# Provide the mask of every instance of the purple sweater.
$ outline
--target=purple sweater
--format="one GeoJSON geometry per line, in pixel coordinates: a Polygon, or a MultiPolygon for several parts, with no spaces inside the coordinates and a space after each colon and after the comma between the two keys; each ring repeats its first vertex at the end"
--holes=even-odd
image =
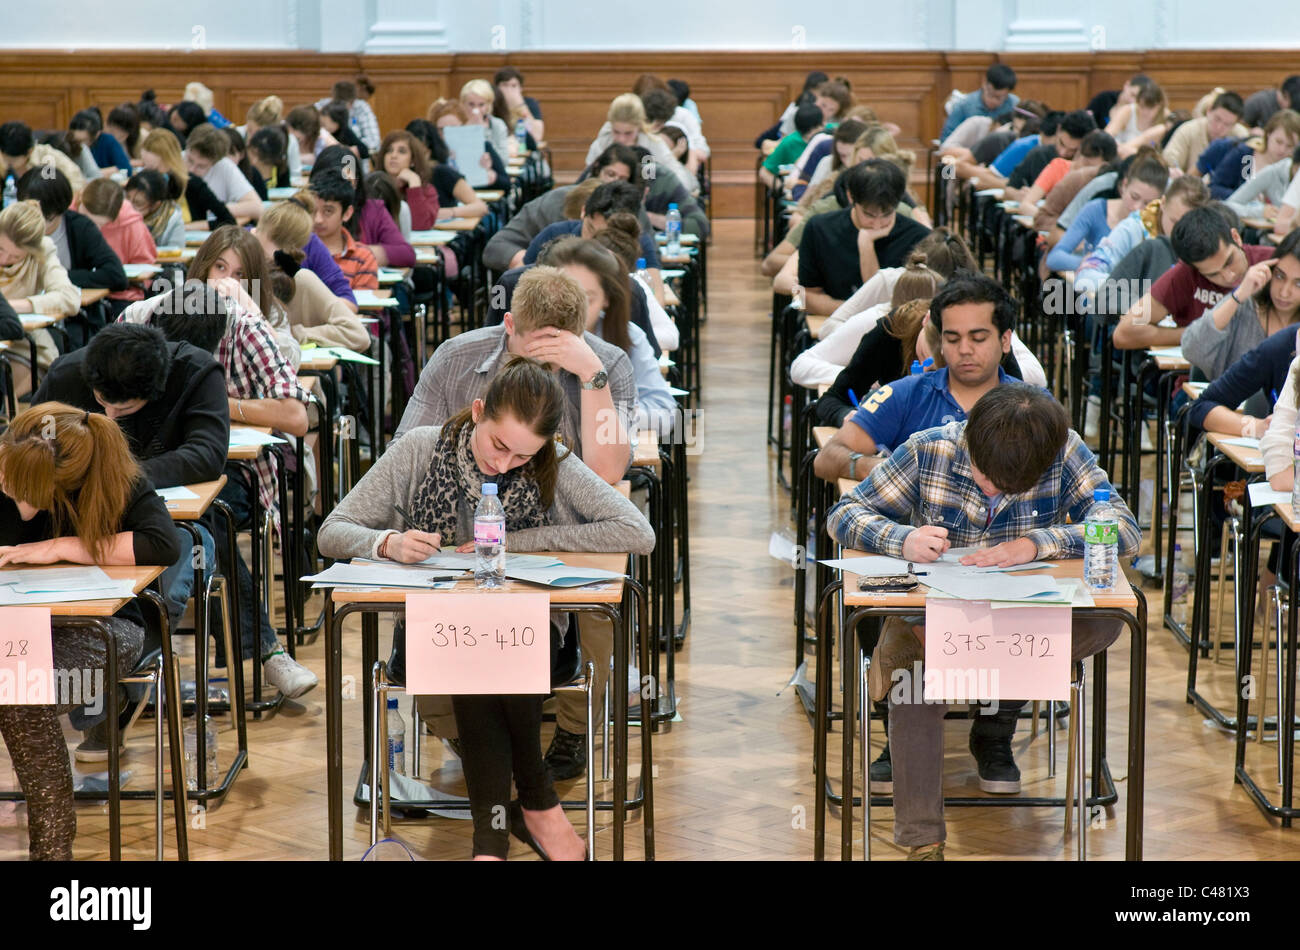
{"type": "Polygon", "coordinates": [[[356,305],[356,301],[347,278],[340,269],[328,250],[313,232],[305,248],[305,257],[303,265],[317,275],[335,295],[356,305]]]}
{"type": "Polygon", "coordinates": [[[388,266],[396,268],[415,266],[416,260],[414,248],[404,239],[400,230],[381,199],[373,198],[367,200],[361,214],[361,243],[384,246],[388,259],[388,266]]]}

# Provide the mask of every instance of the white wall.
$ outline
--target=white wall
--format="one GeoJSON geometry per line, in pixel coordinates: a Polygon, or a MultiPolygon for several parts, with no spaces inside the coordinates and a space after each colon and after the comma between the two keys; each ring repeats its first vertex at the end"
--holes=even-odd
{"type": "Polygon", "coordinates": [[[98,0],[45,0],[26,18],[12,15],[22,0],[0,0],[0,48],[193,48],[276,48],[382,52],[602,49],[864,49],[1059,50],[1233,47],[1300,48],[1300,17],[1288,3],[1249,5],[1240,16],[1229,16],[1222,0],[912,0],[824,0],[812,4],[778,0],[439,0],[222,0],[221,5],[193,0],[140,0],[106,5],[98,0]]]}

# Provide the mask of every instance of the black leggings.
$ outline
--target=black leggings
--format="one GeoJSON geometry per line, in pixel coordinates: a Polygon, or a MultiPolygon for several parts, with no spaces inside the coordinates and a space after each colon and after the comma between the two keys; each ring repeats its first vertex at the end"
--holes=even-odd
{"type": "MultiPolygon", "coordinates": [[[[509,812],[512,776],[521,806],[529,810],[546,810],[559,804],[542,756],[540,734],[543,704],[547,697],[541,694],[516,694],[512,695],[457,695],[452,698],[462,750],[462,767],[465,775],[474,825],[473,854],[506,858],[509,850],[509,812]]],[[[562,636],[553,620],[551,627],[551,660],[553,670],[562,636]]]]}

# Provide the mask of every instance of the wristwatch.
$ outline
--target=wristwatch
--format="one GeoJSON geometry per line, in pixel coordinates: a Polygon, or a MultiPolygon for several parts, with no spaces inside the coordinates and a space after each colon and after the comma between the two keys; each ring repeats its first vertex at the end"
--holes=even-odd
{"type": "Polygon", "coordinates": [[[858,460],[864,457],[864,453],[858,452],[851,452],[849,459],[849,477],[852,479],[857,480],[856,467],[858,460]]]}
{"type": "Polygon", "coordinates": [[[605,388],[608,380],[608,375],[604,369],[596,371],[590,380],[582,383],[583,390],[599,390],[605,388]]]}

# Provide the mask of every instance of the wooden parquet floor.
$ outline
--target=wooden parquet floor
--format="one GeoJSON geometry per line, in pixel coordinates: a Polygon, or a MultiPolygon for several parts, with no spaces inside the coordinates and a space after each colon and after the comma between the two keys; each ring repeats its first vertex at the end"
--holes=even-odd
{"type": "MultiPolygon", "coordinates": [[[[773,458],[764,437],[770,294],[751,252],[752,222],[720,221],[711,255],[711,305],[705,330],[704,453],[691,459],[693,625],[676,667],[681,719],[656,737],[656,843],[658,859],[810,859],[813,852],[812,730],[792,689],[784,689],[792,671],[792,570],[767,554],[769,533],[790,525],[788,496],[775,485],[773,458]]],[[[1257,811],[1231,777],[1232,742],[1183,701],[1187,652],[1154,620],[1150,626],[1145,857],[1189,860],[1293,858],[1300,854],[1300,829],[1284,830],[1257,811]]],[[[327,853],[323,702],[320,688],[277,714],[249,724],[250,763],[223,804],[192,819],[189,842],[194,860],[323,859],[327,853]]],[[[1069,856],[1059,809],[963,808],[948,810],[949,858],[1066,860],[1069,856]]],[[[1120,644],[1110,663],[1111,768],[1120,790],[1120,803],[1089,836],[1091,858],[1123,858],[1128,648],[1120,644]]],[[[396,833],[426,859],[465,859],[470,853],[469,822],[434,818],[397,825],[396,833]]],[[[1048,779],[1046,736],[1031,740],[1023,722],[1014,742],[1027,794],[1064,793],[1064,726],[1055,779],[1048,779]]],[[[963,722],[947,726],[946,790],[979,795],[963,722]]],[[[107,807],[86,804],[78,808],[77,858],[98,861],[107,858],[107,807]]],[[[124,805],[125,856],[149,860],[153,854],[152,804],[124,805]]],[[[27,854],[24,807],[0,802],[0,858],[16,859],[27,854]]],[[[362,758],[360,700],[345,703],[345,786],[349,795],[362,758]]],[[[127,746],[132,788],[152,784],[151,733],[139,728],[127,746]]],[[[350,805],[345,810],[345,856],[354,861],[364,853],[369,835],[366,814],[350,805]]],[[[459,788],[455,758],[440,766],[441,746],[426,744],[423,775],[450,791],[459,788]]],[[[897,859],[890,809],[875,809],[872,827],[874,859],[897,859]]],[[[1217,702],[1230,701],[1232,673],[1226,655],[1223,665],[1202,664],[1202,685],[1217,702]]],[[[1268,778],[1277,746],[1267,743],[1248,750],[1257,775],[1268,778]]],[[[359,635],[345,643],[344,672],[360,675],[359,635]]],[[[323,678],[323,645],[301,647],[298,655],[323,678]]],[[[641,856],[641,823],[634,817],[628,829],[628,855],[641,856]]],[[[608,818],[598,820],[598,858],[610,854],[608,818]]],[[[838,814],[830,816],[827,854],[837,855],[838,814]]],[[[0,761],[0,783],[13,787],[7,756],[0,761]]],[[[837,771],[838,731],[832,738],[832,775],[837,771]]],[[[222,732],[222,750],[233,747],[233,733],[222,732]]],[[[873,730],[873,758],[881,740],[879,726],[873,730]]],[[[512,857],[532,858],[516,843],[512,857]]],[[[579,797],[579,782],[561,796],[579,797]]],[[[1152,617],[1160,592],[1151,590],[1152,617]]]]}

